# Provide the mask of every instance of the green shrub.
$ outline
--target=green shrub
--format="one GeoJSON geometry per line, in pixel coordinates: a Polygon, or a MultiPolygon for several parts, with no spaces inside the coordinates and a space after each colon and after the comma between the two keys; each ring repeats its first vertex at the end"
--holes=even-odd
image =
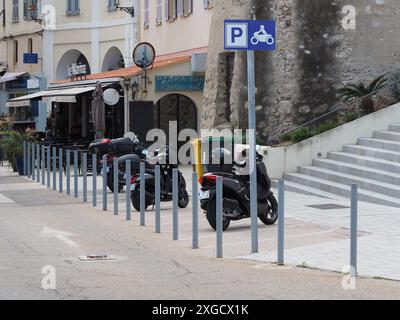
{"type": "Polygon", "coordinates": [[[316,135],[317,135],[322,133],[333,129],[336,128],[341,125],[341,123],[337,121],[332,121],[319,125],[316,129],[316,135]]]}
{"type": "Polygon", "coordinates": [[[288,134],[288,137],[291,142],[296,143],[300,142],[309,138],[313,136],[312,132],[311,131],[308,127],[304,127],[296,130],[288,134]]]}
{"type": "Polygon", "coordinates": [[[353,121],[357,119],[358,118],[358,114],[355,112],[348,112],[344,115],[344,119],[343,119],[345,123],[348,123],[353,121]]]}

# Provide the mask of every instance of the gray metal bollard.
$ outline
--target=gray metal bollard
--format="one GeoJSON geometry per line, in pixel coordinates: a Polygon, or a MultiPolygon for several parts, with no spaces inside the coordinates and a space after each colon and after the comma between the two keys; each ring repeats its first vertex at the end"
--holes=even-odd
{"type": "Polygon", "coordinates": [[[61,147],[59,150],[59,193],[63,193],[64,190],[63,185],[63,159],[63,150],[61,147]]]}
{"type": "Polygon", "coordinates": [[[223,194],[222,177],[217,177],[216,186],[216,241],[216,254],[217,258],[223,258],[223,194]]]}
{"type": "Polygon", "coordinates": [[[140,166],[140,226],[145,226],[146,222],[145,220],[146,208],[146,198],[145,171],[145,163],[141,161],[140,166]]]}
{"type": "Polygon", "coordinates": [[[27,175],[29,179],[31,176],[31,144],[29,141],[27,144],[27,157],[26,161],[27,169],[27,175]]]}
{"type": "Polygon", "coordinates": [[[83,202],[85,202],[86,203],[88,199],[87,186],[87,153],[83,153],[82,158],[82,166],[83,184],[83,202]]]}
{"type": "Polygon", "coordinates": [[[161,233],[161,186],[160,175],[161,169],[159,165],[157,165],[155,169],[155,210],[156,208],[155,217],[155,232],[157,233],[161,233]]]}
{"type": "Polygon", "coordinates": [[[114,215],[118,215],[119,213],[119,205],[118,201],[119,193],[119,176],[118,159],[114,159],[113,164],[113,177],[114,195],[114,215]]]}
{"type": "Polygon", "coordinates": [[[71,193],[71,152],[72,151],[68,150],[66,152],[66,184],[67,194],[70,195],[71,193]]]}
{"type": "Polygon", "coordinates": [[[23,172],[24,176],[27,176],[27,143],[25,140],[23,143],[23,172]]]}
{"type": "Polygon", "coordinates": [[[179,220],[178,201],[178,195],[179,197],[178,190],[178,169],[173,169],[173,179],[172,183],[173,199],[173,240],[176,241],[179,239],[179,232],[178,227],[179,229],[179,223],[178,218],[179,220]]]}
{"type": "Polygon", "coordinates": [[[74,197],[77,198],[79,197],[78,183],[79,175],[78,171],[79,163],[78,156],[78,152],[76,149],[74,152],[74,197]]]}
{"type": "Polygon", "coordinates": [[[192,245],[193,249],[198,249],[199,247],[199,223],[198,194],[198,176],[196,172],[194,172],[192,176],[192,203],[193,201],[192,208],[192,245]]]}
{"type": "Polygon", "coordinates": [[[36,175],[35,158],[35,144],[32,144],[31,149],[31,157],[32,155],[31,164],[32,168],[31,169],[31,177],[34,182],[36,179],[36,175]]]}
{"type": "Polygon", "coordinates": [[[46,148],[47,166],[47,188],[50,188],[51,186],[51,148],[50,146],[46,148]]]}
{"type": "Polygon", "coordinates": [[[358,184],[352,184],[351,187],[351,242],[350,267],[351,265],[350,275],[353,277],[357,277],[358,272],[357,271],[357,258],[358,226],[358,184]]]}
{"type": "Polygon", "coordinates": [[[126,162],[126,220],[129,221],[131,220],[131,162],[132,161],[128,160],[126,162]]]}
{"type": "Polygon", "coordinates": [[[97,155],[93,153],[92,158],[92,197],[93,197],[92,201],[93,207],[97,207],[97,155]]]}
{"type": "Polygon", "coordinates": [[[52,167],[53,173],[52,171],[53,177],[53,190],[56,190],[57,188],[57,149],[58,148],[54,147],[52,149],[52,156],[53,160],[52,167]]]}
{"type": "Polygon", "coordinates": [[[107,211],[107,167],[108,169],[107,160],[107,155],[104,155],[102,159],[103,163],[102,170],[103,186],[102,190],[103,196],[103,211],[107,211]]]}
{"type": "Polygon", "coordinates": [[[46,157],[45,146],[42,145],[41,150],[41,155],[42,163],[41,161],[42,173],[42,185],[45,185],[46,183],[46,174],[45,176],[46,170],[46,157]]]}
{"type": "Polygon", "coordinates": [[[37,169],[36,178],[36,182],[40,183],[41,168],[41,164],[40,149],[40,145],[36,145],[36,163],[37,169]]]}
{"type": "Polygon", "coordinates": [[[284,236],[285,228],[285,185],[283,180],[280,180],[278,186],[278,192],[279,200],[278,211],[279,209],[278,216],[278,251],[277,264],[280,265],[284,265],[284,260],[285,238],[285,234],[284,236]]]}

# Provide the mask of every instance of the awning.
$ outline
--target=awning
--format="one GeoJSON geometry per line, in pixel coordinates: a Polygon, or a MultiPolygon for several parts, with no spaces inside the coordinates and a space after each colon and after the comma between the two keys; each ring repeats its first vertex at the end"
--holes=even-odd
{"type": "Polygon", "coordinates": [[[12,107],[17,107],[30,106],[30,101],[36,99],[41,99],[45,102],[58,102],[73,103],[77,103],[76,96],[85,93],[89,92],[94,91],[95,87],[91,86],[89,87],[78,87],[74,88],[44,91],[39,92],[12,99],[7,102],[7,107],[11,108],[12,107]]]}
{"type": "MultiPolygon", "coordinates": [[[[13,107],[17,107],[30,106],[30,100],[42,98],[45,95],[54,91],[43,91],[31,94],[12,99],[7,102],[7,107],[11,108],[13,107]]],[[[62,90],[56,90],[57,92],[62,90]]]]}
{"type": "Polygon", "coordinates": [[[58,102],[73,103],[77,103],[77,101],[76,96],[77,96],[84,93],[90,92],[95,90],[95,86],[92,86],[88,87],[78,87],[60,90],[49,91],[44,95],[43,96],[43,101],[50,102],[58,102]]]}
{"type": "Polygon", "coordinates": [[[17,73],[6,73],[1,77],[0,78],[0,83],[4,83],[17,80],[20,76],[27,74],[26,72],[21,72],[17,73]]]}

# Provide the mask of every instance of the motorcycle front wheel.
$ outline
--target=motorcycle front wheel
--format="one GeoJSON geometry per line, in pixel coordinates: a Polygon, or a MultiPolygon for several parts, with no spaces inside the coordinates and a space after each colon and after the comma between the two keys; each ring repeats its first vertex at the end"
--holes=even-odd
{"type": "Polygon", "coordinates": [[[260,220],[266,225],[273,225],[277,222],[278,218],[278,203],[274,195],[271,193],[268,197],[268,208],[266,212],[261,216],[259,216],[260,220]]]}
{"type": "MultiPolygon", "coordinates": [[[[211,227],[215,230],[217,229],[216,216],[216,197],[213,197],[209,200],[206,212],[206,217],[211,227]]],[[[230,220],[228,218],[224,217],[223,218],[223,231],[225,231],[229,228],[230,224],[230,220]]]]}

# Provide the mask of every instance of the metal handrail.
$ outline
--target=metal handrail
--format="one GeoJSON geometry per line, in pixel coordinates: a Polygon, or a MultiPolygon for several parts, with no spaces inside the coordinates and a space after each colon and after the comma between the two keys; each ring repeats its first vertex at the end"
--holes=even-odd
{"type": "Polygon", "coordinates": [[[400,84],[400,80],[399,80],[397,81],[396,81],[386,85],[378,90],[375,91],[369,94],[353,100],[341,106],[322,115],[301,125],[282,134],[278,136],[279,140],[286,135],[303,128],[306,127],[310,126],[312,123],[314,126],[314,136],[315,134],[315,130],[316,130],[315,126],[316,122],[343,109],[345,109],[355,104],[356,102],[358,114],[357,119],[360,118],[360,114],[359,109],[360,107],[358,103],[359,102],[368,97],[375,95],[380,92],[397,84],[400,84]]]}

